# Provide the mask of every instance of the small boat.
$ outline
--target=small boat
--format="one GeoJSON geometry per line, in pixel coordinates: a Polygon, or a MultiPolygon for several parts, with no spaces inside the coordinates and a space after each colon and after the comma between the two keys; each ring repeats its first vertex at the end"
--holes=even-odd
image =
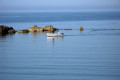
{"type": "Polygon", "coordinates": [[[53,33],[47,33],[47,37],[62,37],[63,35],[63,33],[58,32],[57,34],[53,33]]]}

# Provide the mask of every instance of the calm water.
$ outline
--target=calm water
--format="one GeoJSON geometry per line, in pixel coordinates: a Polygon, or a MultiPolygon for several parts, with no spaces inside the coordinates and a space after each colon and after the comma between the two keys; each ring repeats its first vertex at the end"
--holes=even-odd
{"type": "Polygon", "coordinates": [[[4,24],[8,26],[12,26],[13,28],[17,30],[22,29],[27,29],[34,25],[35,24],[41,27],[43,27],[46,25],[53,25],[54,27],[62,29],[63,28],[70,28],[74,29],[70,31],[64,31],[60,30],[59,32],[63,32],[64,33],[64,37],[56,38],[50,38],[46,37],[46,33],[32,33],[20,34],[16,33],[12,35],[0,36],[0,80],[120,80],[120,12],[91,12],[87,13],[82,12],[66,13],[61,12],[63,13],[0,13],[0,24],[4,24]],[[77,29],[81,26],[82,26],[84,27],[84,31],[80,31],[77,29]]]}

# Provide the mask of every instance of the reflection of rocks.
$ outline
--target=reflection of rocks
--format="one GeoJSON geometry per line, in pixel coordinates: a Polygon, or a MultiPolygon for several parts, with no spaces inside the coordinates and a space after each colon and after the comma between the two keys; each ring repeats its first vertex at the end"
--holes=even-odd
{"type": "Polygon", "coordinates": [[[42,32],[30,32],[30,34],[31,34],[33,38],[37,38],[44,35],[44,33],[42,32]]]}
{"type": "Polygon", "coordinates": [[[38,36],[43,35],[43,32],[32,32],[29,34],[32,34],[33,36],[37,36],[40,35],[38,36]]]}
{"type": "Polygon", "coordinates": [[[30,31],[28,30],[19,30],[16,32],[21,33],[28,33],[30,31]]]}
{"type": "Polygon", "coordinates": [[[4,25],[0,25],[0,34],[11,34],[15,33],[15,31],[12,27],[8,27],[4,25]]]}
{"type": "Polygon", "coordinates": [[[46,33],[54,33],[56,31],[43,31],[46,33]]]}
{"type": "Polygon", "coordinates": [[[44,32],[30,32],[33,34],[37,34],[42,33],[44,32]]]}
{"type": "Polygon", "coordinates": [[[38,27],[35,25],[28,30],[31,32],[42,32],[43,30],[43,28],[39,27],[38,27]]]}
{"type": "Polygon", "coordinates": [[[84,30],[82,26],[80,26],[79,30],[82,31],[84,30]]]}

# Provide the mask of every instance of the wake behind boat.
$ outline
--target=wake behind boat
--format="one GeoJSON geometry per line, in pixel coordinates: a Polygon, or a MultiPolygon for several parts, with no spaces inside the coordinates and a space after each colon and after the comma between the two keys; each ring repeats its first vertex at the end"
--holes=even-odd
{"type": "Polygon", "coordinates": [[[63,35],[64,34],[59,32],[57,33],[47,33],[47,37],[62,37],[63,35]]]}

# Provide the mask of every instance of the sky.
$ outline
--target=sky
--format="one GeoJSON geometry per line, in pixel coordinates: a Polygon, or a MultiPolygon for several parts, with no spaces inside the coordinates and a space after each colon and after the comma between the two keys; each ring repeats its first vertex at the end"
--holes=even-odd
{"type": "Polygon", "coordinates": [[[37,11],[44,10],[120,10],[120,0],[0,0],[0,11],[5,10],[9,10],[9,11],[11,10],[24,11],[28,11],[39,10],[37,11]]]}

